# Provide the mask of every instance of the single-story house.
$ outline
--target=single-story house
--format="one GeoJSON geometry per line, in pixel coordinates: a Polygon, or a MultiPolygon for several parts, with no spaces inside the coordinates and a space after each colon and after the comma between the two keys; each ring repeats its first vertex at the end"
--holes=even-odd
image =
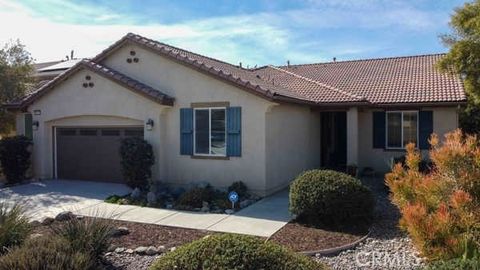
{"type": "Polygon", "coordinates": [[[154,180],[176,185],[186,185],[193,182],[206,181],[217,187],[225,187],[236,181],[244,181],[252,191],[262,195],[270,194],[285,187],[303,170],[322,167],[339,168],[354,164],[361,170],[368,167],[378,172],[388,171],[392,157],[403,156],[406,143],[415,142],[426,154],[430,134],[434,132],[441,135],[458,127],[458,108],[467,101],[463,85],[459,76],[440,73],[434,66],[443,54],[346,61],[299,65],[271,66],[248,69],[178,48],[130,33],[90,60],[83,60],[20,100],[6,105],[9,109],[17,111],[17,132],[33,137],[33,170],[36,178],[51,178],[102,181],[122,181],[119,160],[119,146],[121,137],[140,136],[152,144],[156,158],[153,175],[154,180]]]}

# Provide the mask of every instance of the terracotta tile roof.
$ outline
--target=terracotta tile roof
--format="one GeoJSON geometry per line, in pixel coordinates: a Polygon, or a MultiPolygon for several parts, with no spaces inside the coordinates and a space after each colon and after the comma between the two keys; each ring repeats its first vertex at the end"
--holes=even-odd
{"type": "MultiPolygon", "coordinates": [[[[394,104],[452,102],[452,103],[465,101],[466,97],[462,82],[459,76],[439,72],[434,65],[444,54],[427,55],[387,58],[362,60],[335,62],[314,64],[282,66],[280,68],[303,77],[313,80],[364,98],[373,104],[394,104]]],[[[306,80],[305,85],[309,84],[306,80]]]]}
{"type": "Polygon", "coordinates": [[[111,53],[128,42],[132,42],[161,55],[168,57],[176,61],[215,77],[229,82],[244,89],[272,100],[287,98],[294,102],[296,100],[299,102],[313,103],[308,98],[281,86],[263,80],[257,77],[251,70],[242,68],[225,62],[201,55],[172,46],[134,34],[130,33],[115,43],[94,58],[93,61],[100,62],[104,59],[111,53]]]}
{"type": "Polygon", "coordinates": [[[130,90],[135,92],[160,104],[173,106],[174,98],[168,96],[160,91],[131,78],[113,69],[88,60],[83,60],[52,80],[47,82],[43,82],[43,85],[36,89],[27,93],[27,95],[20,100],[4,105],[8,108],[23,108],[31,104],[36,100],[54,88],[58,84],[66,79],[80,69],[84,68],[96,73],[121,85],[130,90]]]}
{"type": "Polygon", "coordinates": [[[396,105],[426,103],[440,103],[457,104],[466,102],[466,97],[461,79],[457,76],[439,72],[435,67],[436,62],[441,58],[443,54],[360,60],[274,67],[268,66],[256,69],[246,69],[218,60],[175,47],[134,34],[130,33],[99,54],[91,61],[82,61],[33,93],[17,104],[9,104],[14,107],[21,103],[23,107],[29,104],[46,91],[71,74],[80,66],[88,68],[127,87],[132,90],[158,102],[169,105],[173,104],[173,98],[166,95],[157,90],[101,64],[104,59],[119,48],[128,43],[132,43],[203,73],[224,81],[252,93],[273,101],[282,101],[321,106],[326,105],[396,105]]]}
{"type": "Polygon", "coordinates": [[[302,76],[280,68],[272,66],[269,66],[264,68],[254,71],[260,78],[266,81],[274,82],[276,85],[280,85],[292,91],[308,98],[308,99],[317,103],[331,103],[354,102],[367,102],[362,97],[336,88],[302,76]]]}

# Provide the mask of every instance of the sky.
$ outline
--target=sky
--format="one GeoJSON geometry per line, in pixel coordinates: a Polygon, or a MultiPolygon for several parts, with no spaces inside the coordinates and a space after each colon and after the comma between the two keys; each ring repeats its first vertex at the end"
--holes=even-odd
{"type": "Polygon", "coordinates": [[[74,49],[76,57],[93,57],[118,39],[130,32],[235,64],[242,62],[243,66],[282,65],[288,60],[293,64],[331,61],[334,56],[338,60],[346,60],[447,52],[447,48],[440,42],[439,35],[450,32],[448,21],[455,8],[461,6],[467,1],[461,0],[246,0],[230,0],[218,1],[196,0],[169,1],[157,0],[84,0],[80,1],[58,0],[0,0],[0,46],[11,40],[19,39],[37,62],[61,60],[74,49]]]}

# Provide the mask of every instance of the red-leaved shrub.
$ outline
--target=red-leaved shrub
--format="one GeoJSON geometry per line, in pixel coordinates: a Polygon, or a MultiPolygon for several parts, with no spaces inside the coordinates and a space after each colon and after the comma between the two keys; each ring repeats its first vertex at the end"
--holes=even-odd
{"type": "Polygon", "coordinates": [[[399,208],[402,215],[400,226],[409,233],[414,243],[424,256],[430,259],[441,259],[456,258],[461,256],[468,257],[478,254],[480,247],[479,239],[480,223],[480,153],[479,142],[475,136],[464,136],[460,129],[445,135],[445,140],[441,143],[437,135],[433,134],[430,140],[431,147],[430,158],[434,165],[432,171],[427,174],[419,172],[419,166],[422,156],[412,143],[407,146],[406,165],[396,164],[390,173],[386,175],[386,183],[392,192],[391,197],[392,202],[399,208]]]}

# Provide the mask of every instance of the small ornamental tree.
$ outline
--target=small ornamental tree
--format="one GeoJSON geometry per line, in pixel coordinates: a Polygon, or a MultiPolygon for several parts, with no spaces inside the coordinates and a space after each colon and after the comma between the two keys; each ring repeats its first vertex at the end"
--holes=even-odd
{"type": "Polygon", "coordinates": [[[473,136],[464,136],[460,129],[445,135],[445,140],[441,144],[437,135],[433,134],[430,140],[431,148],[430,157],[434,165],[433,170],[427,174],[419,172],[419,167],[421,156],[412,143],[407,146],[406,167],[396,163],[391,173],[386,175],[386,183],[392,191],[391,200],[399,209],[402,215],[400,222],[400,226],[409,233],[416,247],[429,259],[442,259],[457,258],[462,256],[466,258],[471,257],[478,253],[479,249],[480,214],[479,210],[480,194],[480,150],[477,138],[473,136]]]}
{"type": "Polygon", "coordinates": [[[7,137],[0,140],[0,160],[1,170],[5,177],[8,184],[12,184],[22,182],[26,177],[26,171],[30,168],[31,162],[30,158],[31,156],[30,147],[32,143],[30,139],[24,136],[15,136],[13,137],[7,137]]]}
{"type": "Polygon", "coordinates": [[[127,185],[133,188],[139,188],[146,191],[149,187],[149,181],[152,175],[151,167],[154,165],[155,159],[152,147],[148,142],[141,138],[133,137],[122,139],[120,150],[122,170],[123,177],[126,181],[127,185]]]}

